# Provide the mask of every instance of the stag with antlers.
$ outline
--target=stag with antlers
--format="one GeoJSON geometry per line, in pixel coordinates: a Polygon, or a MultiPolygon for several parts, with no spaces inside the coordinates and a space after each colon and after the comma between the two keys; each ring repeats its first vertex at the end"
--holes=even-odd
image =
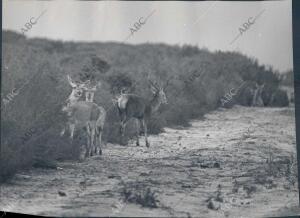
{"type": "MultiPolygon", "coordinates": [[[[84,156],[80,158],[82,158],[90,156],[94,154],[102,155],[101,143],[101,139],[105,120],[106,116],[106,112],[103,108],[92,102],[88,99],[90,101],[84,101],[80,100],[83,94],[84,90],[88,90],[91,88],[87,88],[90,82],[89,80],[84,83],[77,83],[72,80],[69,75],[67,77],[68,81],[72,88],[72,91],[66,102],[66,106],[63,107],[62,111],[66,112],[68,119],[67,126],[70,131],[70,137],[72,141],[74,135],[75,127],[80,128],[86,127],[87,137],[87,143],[84,156]]],[[[64,135],[66,128],[62,129],[61,136],[64,135]]]]}
{"type": "Polygon", "coordinates": [[[120,132],[121,136],[124,136],[124,132],[126,124],[131,118],[135,118],[136,122],[136,130],[137,128],[136,137],[136,145],[139,146],[139,138],[141,126],[144,126],[145,143],[148,148],[150,145],[147,138],[147,124],[148,124],[152,114],[157,111],[162,104],[167,104],[167,98],[165,94],[164,90],[168,84],[169,79],[165,85],[165,86],[149,79],[148,75],[148,80],[150,88],[153,94],[153,98],[149,101],[139,96],[132,94],[128,94],[121,92],[121,93],[117,100],[117,105],[121,121],[120,124],[120,132]]]}

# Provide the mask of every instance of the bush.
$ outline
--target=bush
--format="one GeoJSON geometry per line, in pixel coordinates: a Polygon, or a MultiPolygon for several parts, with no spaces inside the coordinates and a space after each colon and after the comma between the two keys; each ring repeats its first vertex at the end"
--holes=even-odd
{"type": "Polygon", "coordinates": [[[141,186],[137,183],[135,184],[125,184],[123,189],[122,190],[121,194],[124,196],[124,201],[126,202],[138,204],[142,206],[143,207],[153,208],[157,208],[158,207],[158,203],[159,201],[156,196],[156,192],[152,190],[148,187],[146,188],[141,186]]]}
{"type": "Polygon", "coordinates": [[[274,93],[271,103],[270,107],[271,106],[278,107],[285,107],[289,105],[289,102],[287,93],[285,91],[278,89],[274,92],[274,93]]]}
{"type": "Polygon", "coordinates": [[[273,84],[268,84],[266,85],[265,86],[262,94],[262,98],[265,106],[276,107],[284,107],[289,105],[289,100],[286,91],[279,89],[278,85],[277,87],[273,84]]]}
{"type": "MultiPolygon", "coordinates": [[[[249,58],[237,52],[211,52],[206,49],[200,49],[196,46],[170,46],[163,44],[154,44],[128,45],[116,43],[82,43],[54,41],[43,39],[28,39],[21,35],[10,31],[3,31],[3,61],[4,70],[2,74],[2,101],[14,88],[18,89],[28,82],[6,107],[2,110],[1,167],[1,178],[7,177],[20,169],[32,166],[36,161],[44,158],[50,161],[54,160],[77,159],[80,144],[85,143],[85,130],[78,130],[75,135],[75,139],[72,144],[66,136],[61,138],[59,134],[66,121],[61,109],[71,90],[66,78],[69,73],[74,80],[86,80],[101,81],[101,87],[95,94],[94,102],[108,110],[103,137],[103,142],[119,143],[120,139],[119,130],[119,118],[117,108],[112,105],[112,98],[123,88],[127,88],[128,92],[138,95],[148,100],[152,99],[147,80],[148,72],[152,72],[153,76],[163,84],[172,76],[168,87],[165,91],[169,104],[163,106],[151,119],[148,127],[150,133],[156,134],[163,131],[163,127],[176,125],[187,126],[190,119],[200,118],[206,113],[220,106],[220,100],[231,88],[238,87],[242,81],[249,81],[251,87],[255,83],[267,85],[263,96],[265,105],[274,106],[282,106],[287,105],[286,94],[278,89],[279,79],[273,69],[258,65],[257,60],[249,58]],[[21,142],[24,135],[28,138],[25,143],[21,142]]],[[[237,103],[248,106],[251,101],[251,89],[247,88],[234,99],[232,104],[237,103]]],[[[130,122],[126,130],[126,141],[135,135],[135,126],[130,122]]]]}

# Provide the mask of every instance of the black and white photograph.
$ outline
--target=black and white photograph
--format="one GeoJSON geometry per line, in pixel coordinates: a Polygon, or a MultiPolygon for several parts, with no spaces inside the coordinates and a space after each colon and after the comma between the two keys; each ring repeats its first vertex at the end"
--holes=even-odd
{"type": "Polygon", "coordinates": [[[5,217],[9,212],[32,215],[62,217],[231,217],[238,218],[300,216],[296,139],[293,48],[292,1],[91,1],[59,0],[54,1],[22,0],[2,0],[1,126],[0,181],[0,218],[5,217]]]}

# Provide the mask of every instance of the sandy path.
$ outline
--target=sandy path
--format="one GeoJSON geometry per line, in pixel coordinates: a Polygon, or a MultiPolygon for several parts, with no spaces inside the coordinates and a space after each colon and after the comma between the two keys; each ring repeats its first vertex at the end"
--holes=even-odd
{"type": "Polygon", "coordinates": [[[289,167],[288,162],[291,156],[296,154],[295,131],[295,120],[293,108],[246,108],[237,106],[232,109],[221,109],[206,115],[204,120],[192,121],[190,128],[178,129],[166,128],[164,133],[150,137],[151,147],[147,149],[142,142],[141,147],[136,147],[133,142],[126,146],[107,144],[103,150],[104,155],[100,157],[93,157],[81,163],[64,162],[59,164],[62,169],[52,170],[35,169],[19,174],[8,184],[2,185],[1,190],[0,209],[15,212],[55,216],[154,216],[238,217],[256,217],[300,214],[298,204],[297,181],[293,187],[290,183],[292,176],[287,176],[288,169],[295,170],[295,166],[289,167]],[[133,193],[149,188],[156,192],[157,208],[143,207],[139,204],[126,202],[122,191],[124,187],[133,193]],[[271,164],[266,163],[271,158],[271,164]]]}

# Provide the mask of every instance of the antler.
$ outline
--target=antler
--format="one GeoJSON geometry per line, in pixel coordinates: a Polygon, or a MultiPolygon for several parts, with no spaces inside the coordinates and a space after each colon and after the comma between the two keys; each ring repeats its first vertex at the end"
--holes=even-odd
{"type": "Polygon", "coordinates": [[[153,86],[155,89],[159,89],[160,86],[158,85],[156,81],[152,81],[152,79],[150,77],[150,72],[148,72],[148,81],[152,87],[153,86]]]}
{"type": "MultiPolygon", "coordinates": [[[[170,84],[168,83],[176,77],[174,76],[169,77],[165,83],[163,84],[162,82],[158,83],[157,81],[152,81],[150,78],[150,73],[148,73],[148,80],[151,85],[155,88],[157,89],[162,88],[164,89],[168,87],[167,86],[170,84]]],[[[159,81],[161,81],[160,79],[159,81]]]]}
{"type": "Polygon", "coordinates": [[[164,86],[164,89],[168,87],[166,86],[168,86],[170,81],[174,79],[174,76],[170,76],[172,77],[168,78],[164,86]]]}

